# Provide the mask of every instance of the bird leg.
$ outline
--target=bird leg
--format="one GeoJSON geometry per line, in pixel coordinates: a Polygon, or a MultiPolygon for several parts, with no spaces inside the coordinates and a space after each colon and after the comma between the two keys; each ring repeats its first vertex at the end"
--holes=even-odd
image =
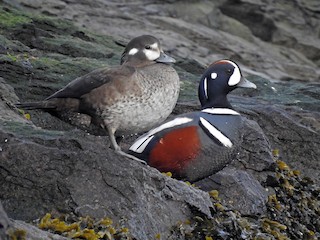
{"type": "Polygon", "coordinates": [[[117,143],[115,136],[115,131],[117,131],[113,128],[108,126],[107,127],[109,138],[111,142],[111,146],[118,154],[126,157],[136,161],[140,163],[146,164],[146,162],[140,159],[121,150],[121,148],[117,143]]]}

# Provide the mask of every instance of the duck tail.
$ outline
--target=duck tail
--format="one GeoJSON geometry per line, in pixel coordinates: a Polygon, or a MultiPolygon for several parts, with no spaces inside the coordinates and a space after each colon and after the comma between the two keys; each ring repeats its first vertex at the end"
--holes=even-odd
{"type": "Polygon", "coordinates": [[[36,102],[32,102],[20,103],[15,104],[16,107],[20,109],[28,110],[41,109],[47,109],[47,110],[51,109],[55,109],[56,107],[56,106],[53,102],[47,101],[40,101],[36,102]]]}

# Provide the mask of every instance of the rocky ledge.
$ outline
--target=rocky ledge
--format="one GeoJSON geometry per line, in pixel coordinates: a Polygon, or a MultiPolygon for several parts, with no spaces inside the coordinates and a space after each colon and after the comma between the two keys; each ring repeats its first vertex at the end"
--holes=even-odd
{"type": "MultiPolygon", "coordinates": [[[[88,129],[81,115],[72,120],[73,125],[40,111],[24,112],[14,107],[14,102],[43,99],[71,80],[98,67],[118,64],[124,43],[136,32],[132,29],[123,35],[112,33],[100,35],[74,25],[69,21],[47,16],[22,12],[2,3],[0,10],[0,179],[1,186],[0,237],[35,239],[51,238],[56,239],[76,238],[95,239],[223,239],[233,238],[290,239],[295,238],[316,239],[320,237],[319,206],[319,169],[319,85],[314,77],[303,83],[294,81],[274,82],[262,77],[269,71],[251,72],[244,66],[250,80],[256,83],[258,90],[249,92],[237,91],[231,98],[232,104],[247,118],[243,146],[238,158],[220,172],[193,184],[173,179],[150,167],[119,156],[109,149],[109,139],[98,129],[88,129]]],[[[175,66],[182,80],[181,96],[173,114],[178,114],[200,108],[195,98],[199,75],[205,69],[198,56],[206,54],[206,61],[216,60],[221,54],[211,55],[200,47],[194,57],[181,54],[198,47],[188,48],[191,41],[177,37],[181,45],[172,45],[172,52],[178,60],[175,66]]],[[[172,36],[182,28],[170,27],[173,22],[177,25],[186,20],[178,17],[174,19],[164,16],[156,18],[147,18],[146,24],[150,27],[161,21],[172,36]]],[[[57,15],[70,7],[63,1],[56,1],[52,8],[47,8],[47,14],[57,15]]],[[[9,1],[17,7],[29,9],[32,4],[39,3],[32,11],[43,11],[42,1],[24,1],[23,7],[18,1],[9,1]]],[[[232,1],[222,1],[224,7],[211,9],[232,16],[232,1]]],[[[177,8],[178,3],[167,2],[163,7],[174,6],[177,12],[170,11],[172,15],[179,16],[183,8],[177,8]]],[[[126,149],[136,136],[124,138],[122,147],[126,149]]],[[[246,48],[252,55],[243,55],[247,61],[255,61],[251,56],[256,52],[246,48]]],[[[130,13],[127,17],[121,14],[123,20],[136,23],[130,13]]],[[[144,11],[153,11],[155,5],[144,5],[144,11]]],[[[177,41],[168,41],[163,37],[164,45],[168,47],[177,41]]],[[[284,70],[281,65],[287,79],[295,73],[284,70]]],[[[225,16],[232,26],[239,22],[225,16]]],[[[111,3],[123,10],[127,6],[116,3],[111,3]]],[[[314,56],[314,61],[309,66],[316,66],[318,57],[314,56]]],[[[211,34],[221,35],[221,31],[211,30],[211,34]]],[[[101,7],[102,1],[97,2],[93,9],[101,7]]],[[[193,25],[188,27],[190,35],[195,29],[193,25]]],[[[249,1],[240,1],[248,9],[249,1]]],[[[271,8],[262,8],[264,12],[269,12],[271,8]]],[[[243,10],[237,1],[235,7],[243,10]]],[[[304,68],[301,74],[310,74],[304,68]]],[[[198,39],[199,44],[207,41],[198,39]]],[[[119,27],[123,23],[118,19],[119,27]]],[[[303,76],[296,75],[295,80],[303,76]]],[[[305,14],[312,14],[312,9],[305,14]]],[[[201,4],[197,7],[204,10],[201,4]]]]}

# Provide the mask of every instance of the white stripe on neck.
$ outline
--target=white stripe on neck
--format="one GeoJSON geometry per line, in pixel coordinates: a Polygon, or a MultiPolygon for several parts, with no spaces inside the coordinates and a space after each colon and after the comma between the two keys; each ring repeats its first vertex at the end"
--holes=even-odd
{"type": "Polygon", "coordinates": [[[203,112],[211,114],[218,114],[235,115],[239,115],[241,114],[231,109],[225,108],[207,108],[205,109],[204,109],[200,112],[203,112]]]}

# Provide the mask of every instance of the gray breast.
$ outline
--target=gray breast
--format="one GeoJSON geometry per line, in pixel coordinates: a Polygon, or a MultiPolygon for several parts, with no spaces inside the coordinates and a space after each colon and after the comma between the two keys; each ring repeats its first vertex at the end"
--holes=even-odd
{"type": "MultiPolygon", "coordinates": [[[[179,94],[179,78],[177,73],[171,66],[159,63],[138,69],[134,76],[134,80],[141,91],[139,94],[124,95],[122,101],[118,101],[107,111],[106,115],[112,115],[111,124],[117,124],[117,134],[127,134],[140,132],[148,130],[164,121],[171,113],[177,101],[179,94]]],[[[132,79],[128,79],[128,81],[132,81],[132,79]]]]}

